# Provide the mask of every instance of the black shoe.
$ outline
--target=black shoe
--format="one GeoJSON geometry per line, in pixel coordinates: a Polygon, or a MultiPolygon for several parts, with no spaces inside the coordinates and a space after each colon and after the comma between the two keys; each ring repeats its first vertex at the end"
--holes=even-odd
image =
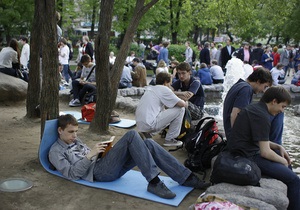
{"type": "Polygon", "coordinates": [[[169,190],[161,180],[159,183],[155,184],[150,184],[149,182],[147,189],[147,191],[156,195],[162,198],[169,199],[175,198],[176,194],[169,190]]]}
{"type": "Polygon", "coordinates": [[[192,187],[196,189],[205,189],[210,186],[211,186],[211,183],[207,183],[204,181],[199,179],[196,175],[192,174],[191,177],[190,177],[181,185],[183,186],[192,187]]]}

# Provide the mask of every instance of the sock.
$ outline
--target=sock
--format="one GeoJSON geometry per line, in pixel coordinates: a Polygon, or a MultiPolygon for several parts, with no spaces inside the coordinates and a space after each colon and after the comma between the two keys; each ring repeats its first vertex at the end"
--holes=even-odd
{"type": "Polygon", "coordinates": [[[158,176],[156,176],[156,177],[152,179],[149,183],[152,184],[156,184],[160,182],[160,180],[158,176]]]}

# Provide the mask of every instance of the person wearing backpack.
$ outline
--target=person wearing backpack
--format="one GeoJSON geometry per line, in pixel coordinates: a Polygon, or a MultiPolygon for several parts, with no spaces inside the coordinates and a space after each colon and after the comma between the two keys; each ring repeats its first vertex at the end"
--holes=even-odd
{"type": "Polygon", "coordinates": [[[262,175],[282,181],[283,183],[287,185],[287,196],[289,200],[288,210],[296,210],[300,209],[300,180],[296,173],[291,170],[291,160],[284,147],[269,140],[269,135],[271,128],[270,115],[275,116],[283,112],[286,107],[291,103],[291,96],[285,88],[280,86],[275,86],[267,89],[258,103],[248,105],[248,106],[241,111],[239,113],[232,128],[230,138],[227,142],[227,148],[230,153],[245,157],[257,164],[261,171],[262,175]]]}
{"type": "Polygon", "coordinates": [[[191,114],[192,120],[198,120],[202,118],[204,114],[203,109],[204,109],[205,97],[203,88],[199,79],[197,79],[191,75],[191,68],[189,64],[185,62],[181,62],[176,68],[179,79],[175,82],[171,86],[174,91],[175,95],[176,95],[180,98],[185,101],[188,101],[188,110],[189,110],[191,114]]]}
{"type": "Polygon", "coordinates": [[[187,107],[187,103],[183,100],[176,96],[169,87],[171,83],[171,76],[169,73],[161,72],[156,77],[156,86],[148,86],[138,105],[135,114],[136,118],[137,128],[140,132],[152,133],[156,133],[160,131],[169,126],[169,128],[165,138],[165,143],[162,145],[168,147],[175,146],[182,146],[182,142],[175,139],[179,136],[184,115],[185,111],[184,107],[187,107]]]}

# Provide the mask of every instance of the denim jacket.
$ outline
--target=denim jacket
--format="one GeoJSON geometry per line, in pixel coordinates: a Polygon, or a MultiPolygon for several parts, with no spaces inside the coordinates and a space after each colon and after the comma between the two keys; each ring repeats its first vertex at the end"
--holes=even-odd
{"type": "Polygon", "coordinates": [[[93,182],[93,170],[95,163],[94,159],[90,160],[86,158],[86,154],[90,152],[90,149],[77,138],[74,143],[69,145],[64,142],[59,138],[51,147],[49,153],[49,159],[52,164],[63,176],[71,180],[83,179],[88,181],[93,182]]]}

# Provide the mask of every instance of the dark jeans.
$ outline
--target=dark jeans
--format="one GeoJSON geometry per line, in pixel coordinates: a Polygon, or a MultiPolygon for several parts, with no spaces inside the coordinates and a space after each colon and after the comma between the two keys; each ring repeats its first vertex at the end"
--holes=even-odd
{"type": "MultiPolygon", "coordinates": [[[[1,72],[8,75],[19,78],[18,75],[17,74],[17,70],[13,68],[0,68],[0,72],[1,72]]],[[[21,79],[27,82],[28,82],[29,77],[27,72],[26,71],[22,71],[21,69],[21,71],[23,74],[23,78],[20,78],[21,79]]]]}
{"type": "Polygon", "coordinates": [[[280,163],[274,162],[261,157],[260,155],[254,155],[253,160],[258,166],[261,170],[262,174],[281,181],[285,184],[286,184],[288,189],[287,196],[289,200],[289,203],[288,210],[298,210],[300,207],[300,180],[296,173],[295,173],[289,168],[280,163]]]}
{"type": "Polygon", "coordinates": [[[283,126],[284,118],[284,114],[283,112],[274,116],[270,116],[271,126],[269,138],[269,140],[276,143],[280,145],[282,144],[282,140],[283,126]]]}
{"type": "Polygon", "coordinates": [[[78,99],[82,102],[83,99],[86,93],[89,93],[96,92],[96,86],[95,86],[91,84],[87,84],[81,85],[78,80],[73,80],[72,83],[73,97],[74,99],[78,99]]]}

